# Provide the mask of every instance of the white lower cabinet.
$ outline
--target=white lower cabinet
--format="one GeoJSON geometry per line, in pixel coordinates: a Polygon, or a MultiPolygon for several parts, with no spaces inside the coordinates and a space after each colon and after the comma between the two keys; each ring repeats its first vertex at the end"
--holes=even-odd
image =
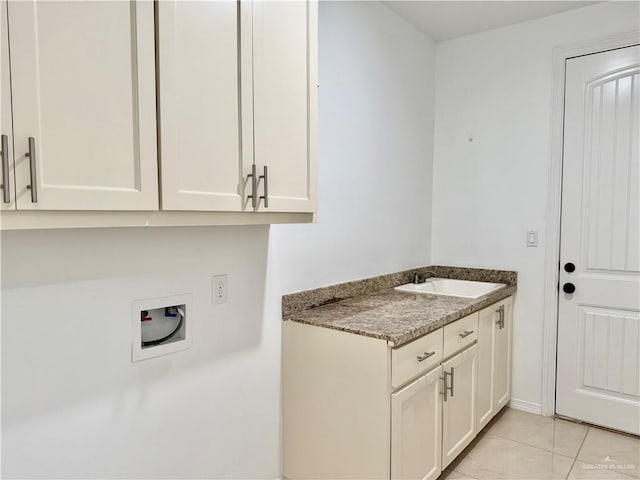
{"type": "Polygon", "coordinates": [[[493,388],[493,393],[494,401],[496,406],[495,411],[496,413],[511,400],[511,352],[512,344],[511,340],[513,301],[511,297],[500,303],[503,307],[501,324],[496,330],[494,349],[493,388]]]}
{"type": "Polygon", "coordinates": [[[510,330],[513,301],[511,297],[397,348],[387,345],[386,341],[365,336],[288,321],[283,323],[283,475],[288,478],[426,479],[435,479],[471,442],[482,428],[510,400],[511,350],[510,330]]]}
{"type": "Polygon", "coordinates": [[[513,299],[510,297],[479,312],[478,361],[477,426],[478,431],[485,427],[500,409],[509,402],[511,395],[511,330],[513,303],[513,299]]]}
{"type": "Polygon", "coordinates": [[[442,469],[446,468],[468,444],[472,441],[476,434],[477,355],[478,346],[474,344],[442,364],[444,388],[443,392],[442,427],[442,469]]]}
{"type": "Polygon", "coordinates": [[[391,395],[391,479],[421,479],[425,480],[437,478],[441,472],[441,463],[442,399],[440,385],[442,370],[442,366],[438,366],[412,383],[391,395]]]}

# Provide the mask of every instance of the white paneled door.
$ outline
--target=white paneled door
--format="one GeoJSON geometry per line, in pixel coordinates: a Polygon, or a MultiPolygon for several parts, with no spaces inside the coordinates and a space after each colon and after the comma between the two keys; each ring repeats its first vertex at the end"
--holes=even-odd
{"type": "Polygon", "coordinates": [[[558,336],[556,412],[561,415],[640,435],[640,257],[639,221],[640,217],[639,178],[640,83],[640,45],[566,60],[565,116],[558,336]]]}
{"type": "Polygon", "coordinates": [[[154,4],[148,1],[10,1],[8,5],[10,62],[13,111],[16,199],[17,209],[74,210],[154,210],[158,208],[154,30],[154,4]]]}

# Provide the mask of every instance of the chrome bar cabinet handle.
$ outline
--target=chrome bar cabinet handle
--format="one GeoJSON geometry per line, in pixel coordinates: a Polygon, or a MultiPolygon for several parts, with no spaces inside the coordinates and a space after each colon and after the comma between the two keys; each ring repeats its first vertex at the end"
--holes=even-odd
{"type": "Polygon", "coordinates": [[[264,174],[259,177],[263,182],[263,187],[264,195],[259,197],[259,199],[264,200],[264,208],[268,208],[269,204],[268,187],[268,167],[265,165],[263,168],[263,173],[264,174]]]}
{"type": "Polygon", "coordinates": [[[30,170],[30,180],[31,184],[26,187],[31,190],[31,199],[32,203],[38,203],[37,187],[36,164],[36,158],[35,137],[28,137],[28,145],[29,151],[24,155],[29,158],[30,170]]]}
{"type": "Polygon", "coordinates": [[[443,372],[444,374],[444,376],[439,379],[443,381],[443,389],[440,393],[442,396],[443,394],[443,401],[446,402],[448,397],[447,396],[447,384],[446,380],[447,376],[447,372],[443,372]]]}
{"type": "Polygon", "coordinates": [[[419,355],[417,357],[418,362],[422,362],[427,359],[436,354],[435,350],[430,352],[424,352],[423,356],[419,355]]]}
{"type": "Polygon", "coordinates": [[[247,179],[251,178],[251,194],[247,196],[247,199],[251,199],[252,208],[256,209],[257,203],[257,199],[256,195],[257,185],[256,165],[252,163],[251,173],[247,175],[247,179]]]}
{"type": "Polygon", "coordinates": [[[10,191],[9,168],[9,161],[8,136],[3,134],[1,137],[1,152],[0,152],[2,159],[2,177],[3,203],[10,203],[10,191]]]}
{"type": "Polygon", "coordinates": [[[448,398],[447,390],[452,398],[454,395],[454,367],[451,367],[451,372],[444,371],[444,376],[442,377],[443,381],[443,391],[442,393],[444,397],[444,401],[446,402],[448,398]],[[451,377],[451,382],[450,386],[447,385],[447,377],[451,377]]]}

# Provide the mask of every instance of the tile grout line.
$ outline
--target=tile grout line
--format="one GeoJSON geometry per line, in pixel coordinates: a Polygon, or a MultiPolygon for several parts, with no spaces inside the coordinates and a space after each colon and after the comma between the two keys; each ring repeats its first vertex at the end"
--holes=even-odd
{"type": "Polygon", "coordinates": [[[478,480],[477,478],[465,473],[459,471],[454,468],[452,471],[453,472],[458,473],[465,476],[470,478],[474,480],[478,480]]]}
{"type": "MultiPolygon", "coordinates": [[[[573,460],[571,466],[563,480],[566,480],[570,474],[575,463],[577,456],[573,457],[555,452],[531,445],[499,435],[487,431],[483,436],[493,436],[524,446],[546,453],[550,453],[553,457],[554,455],[562,457],[573,460]]],[[[453,471],[468,476],[468,477],[475,478],[469,475],[454,468],[453,471]]],[[[586,437],[586,431],[585,435],[577,452],[579,452],[586,437]]],[[[590,427],[587,427],[587,433],[588,431],[590,427]]]]}
{"type": "Polygon", "coordinates": [[[584,437],[576,453],[575,458],[577,460],[581,450],[582,450],[583,447],[587,437],[592,427],[588,426],[584,437]]]}
{"type": "MultiPolygon", "coordinates": [[[[545,452],[571,459],[573,460],[570,468],[564,480],[567,480],[573,469],[577,461],[584,463],[586,463],[577,458],[586,440],[588,434],[590,430],[597,427],[587,426],[584,436],[574,457],[566,455],[532,445],[507,437],[487,431],[485,435],[490,435],[522,445],[536,449],[545,452]]],[[[614,472],[621,474],[625,477],[636,479],[640,478],[628,473],[613,469],[614,472]]],[[[472,478],[476,478],[459,471],[454,468],[453,471],[463,474],[472,478]]]]}
{"type": "Polygon", "coordinates": [[[587,429],[578,449],[573,460],[571,467],[568,472],[565,478],[565,480],[567,480],[571,474],[576,463],[579,454],[586,440],[588,434],[591,427],[587,427],[587,429]]]}
{"type": "Polygon", "coordinates": [[[460,470],[456,470],[455,467],[452,471],[461,474],[459,475],[463,475],[466,477],[473,478],[473,480],[479,480],[478,478],[473,476],[474,475],[470,475],[467,473],[461,472],[460,470]]]}
{"type": "MultiPolygon", "coordinates": [[[[628,474],[622,471],[613,469],[612,471],[620,474],[624,476],[632,479],[636,479],[636,480],[640,477],[637,477],[633,474],[628,474]]],[[[624,479],[626,480],[626,478],[624,479]]]]}
{"type": "MultiPolygon", "coordinates": [[[[570,467],[564,477],[558,477],[568,480],[575,471],[576,466],[579,461],[581,464],[588,463],[578,458],[584,446],[591,430],[595,430],[609,431],[610,430],[600,428],[579,422],[570,422],[577,426],[584,426],[583,438],[579,441],[579,445],[574,454],[572,455],[556,452],[553,446],[549,449],[540,446],[532,445],[528,443],[508,437],[501,433],[490,432],[490,428],[483,432],[481,436],[495,437],[522,446],[529,447],[541,452],[551,453],[552,456],[562,457],[571,461],[570,467]]],[[[640,479],[640,476],[635,476],[633,472],[629,472],[612,469],[611,471],[621,475],[624,479],[631,478],[640,479]]],[[[457,464],[451,471],[463,475],[472,479],[477,480],[477,478],[462,471],[458,470],[457,464]]],[[[553,443],[555,444],[556,433],[554,428],[554,439],[553,443]]],[[[619,432],[610,432],[616,434],[619,432]]]]}
{"type": "MultiPolygon", "coordinates": [[[[587,435],[590,431],[595,429],[597,431],[606,432],[625,437],[630,436],[624,432],[617,432],[617,431],[596,425],[592,425],[583,423],[577,423],[587,426],[587,431],[574,460],[574,466],[577,460],[583,463],[588,463],[578,458],[579,454],[586,440],[587,435]]],[[[635,474],[613,469],[609,471],[615,472],[624,476],[635,479],[640,479],[640,476],[635,476],[635,474]]],[[[632,438],[636,438],[633,435],[632,438]]],[[[573,464],[572,467],[573,470],[573,464]]]]}
{"type": "MultiPolygon", "coordinates": [[[[554,450],[550,450],[536,446],[501,435],[489,432],[486,434],[501,438],[507,440],[529,447],[545,452],[571,459],[571,458],[575,459],[575,457],[552,451],[554,450]]],[[[585,436],[586,438],[586,433],[585,436]]],[[[584,438],[583,441],[584,443],[584,438]]]]}

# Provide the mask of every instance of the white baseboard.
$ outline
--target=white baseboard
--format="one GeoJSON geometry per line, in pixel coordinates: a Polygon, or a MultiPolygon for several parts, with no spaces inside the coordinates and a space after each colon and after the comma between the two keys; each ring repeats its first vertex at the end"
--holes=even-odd
{"type": "Polygon", "coordinates": [[[510,407],[519,410],[539,415],[543,414],[542,413],[542,405],[540,404],[512,398],[509,404],[510,407]]]}

